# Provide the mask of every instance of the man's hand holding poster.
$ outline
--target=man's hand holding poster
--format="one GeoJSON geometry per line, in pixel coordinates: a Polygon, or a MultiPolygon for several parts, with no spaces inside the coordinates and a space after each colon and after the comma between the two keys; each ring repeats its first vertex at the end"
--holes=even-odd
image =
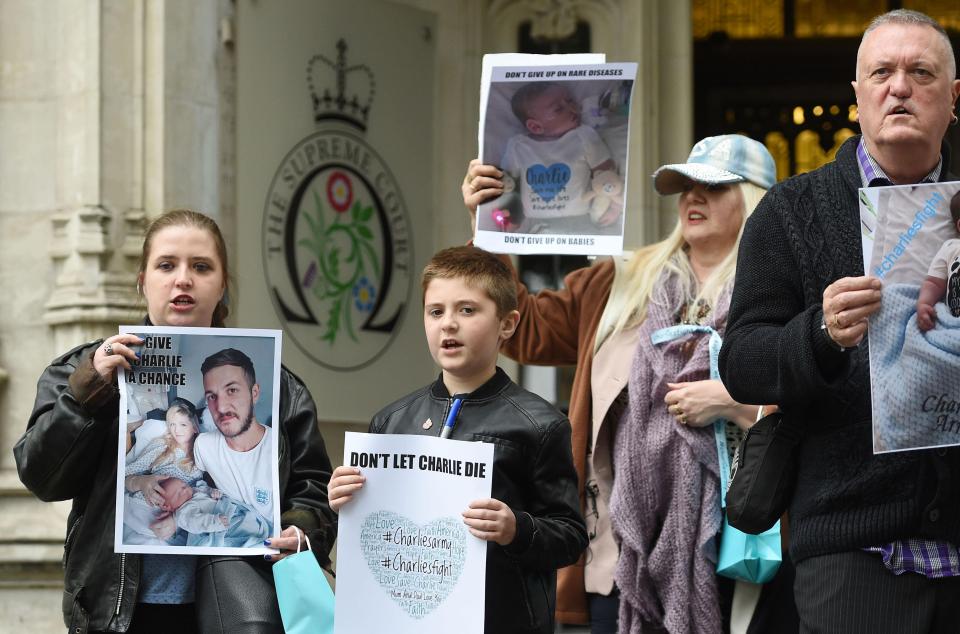
{"type": "Polygon", "coordinates": [[[861,195],[861,217],[864,234],[873,233],[863,244],[872,253],[866,274],[878,277],[883,283],[881,309],[870,318],[869,337],[873,419],[874,453],[960,445],[960,183],[933,183],[920,185],[887,187],[870,191],[870,196],[861,195]]]}
{"type": "Polygon", "coordinates": [[[120,403],[115,550],[119,552],[182,554],[251,554],[276,552],[263,546],[264,540],[279,535],[278,435],[272,426],[279,418],[281,332],[273,330],[131,326],[122,326],[119,332],[136,334],[143,342],[137,347],[138,361],[119,373],[120,403]]]}
{"type": "Polygon", "coordinates": [[[358,467],[366,480],[364,485],[340,511],[338,535],[338,569],[335,631],[339,634],[362,632],[448,634],[454,622],[458,634],[482,634],[484,621],[485,574],[487,544],[469,533],[461,515],[471,501],[491,497],[493,444],[456,441],[423,436],[359,434],[347,432],[345,436],[344,465],[358,467]]]}
{"type": "Polygon", "coordinates": [[[477,214],[476,246],[502,253],[560,253],[596,255],[622,253],[630,108],[637,64],[598,64],[594,65],[500,66],[492,68],[489,86],[482,87],[482,94],[487,94],[481,151],[482,163],[498,166],[504,174],[504,194],[479,206],[477,214]]]}

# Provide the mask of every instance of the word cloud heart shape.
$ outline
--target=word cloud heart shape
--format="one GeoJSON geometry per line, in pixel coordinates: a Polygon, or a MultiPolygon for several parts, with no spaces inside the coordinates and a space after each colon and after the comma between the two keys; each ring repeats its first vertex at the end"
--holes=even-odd
{"type": "Polygon", "coordinates": [[[456,586],[465,565],[467,530],[459,519],[448,517],[438,518],[422,526],[393,511],[377,511],[368,515],[362,523],[360,540],[362,552],[373,577],[392,600],[413,618],[418,619],[425,617],[442,604],[456,586]]]}

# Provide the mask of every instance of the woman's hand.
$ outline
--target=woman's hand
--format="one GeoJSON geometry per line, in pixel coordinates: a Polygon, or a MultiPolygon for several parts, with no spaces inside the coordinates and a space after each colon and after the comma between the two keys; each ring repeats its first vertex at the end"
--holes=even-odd
{"type": "Polygon", "coordinates": [[[166,477],[157,474],[127,475],[125,481],[125,487],[127,491],[133,492],[140,491],[148,502],[154,506],[159,507],[163,504],[164,500],[163,495],[164,491],[159,482],[166,477]]]}
{"type": "Polygon", "coordinates": [[[504,174],[494,166],[481,163],[480,159],[473,159],[468,165],[468,169],[461,186],[464,203],[470,213],[472,227],[476,228],[476,211],[479,204],[502,195],[504,190],[503,179],[504,174]]]}
{"type": "Polygon", "coordinates": [[[471,534],[485,541],[493,541],[502,546],[511,544],[516,536],[516,518],[512,509],[501,501],[491,498],[472,501],[469,505],[468,509],[462,513],[463,520],[471,534]]]}
{"type": "Polygon", "coordinates": [[[822,313],[828,336],[843,348],[850,348],[858,345],[866,333],[869,316],[879,310],[881,302],[881,283],[879,279],[868,276],[842,278],[829,285],[823,292],[822,313]]]}
{"type": "Polygon", "coordinates": [[[730,420],[743,429],[748,429],[755,421],[758,407],[740,404],[733,400],[719,379],[698,381],[667,384],[670,390],[664,397],[669,413],[675,417],[679,423],[701,428],[719,419],[730,420]]]}
{"type": "Polygon", "coordinates": [[[338,514],[341,507],[350,501],[354,493],[358,491],[364,484],[365,478],[356,467],[340,466],[333,470],[330,480],[328,484],[328,501],[332,510],[338,514]]]}
{"type": "Polygon", "coordinates": [[[138,354],[128,346],[142,344],[143,340],[133,334],[119,334],[108,338],[98,347],[93,357],[93,366],[103,379],[107,381],[114,381],[117,367],[122,367],[128,370],[132,369],[130,364],[138,359],[138,354]]]}
{"type": "Polygon", "coordinates": [[[265,540],[264,545],[269,547],[276,548],[281,551],[277,554],[265,554],[264,559],[272,562],[276,562],[290,555],[297,553],[299,542],[299,551],[309,550],[304,531],[293,525],[292,525],[285,528],[278,537],[265,540]]]}

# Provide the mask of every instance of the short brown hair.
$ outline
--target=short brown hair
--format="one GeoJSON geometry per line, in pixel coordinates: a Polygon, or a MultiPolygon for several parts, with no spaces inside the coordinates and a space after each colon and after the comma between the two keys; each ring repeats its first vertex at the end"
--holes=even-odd
{"type": "MultiPolygon", "coordinates": [[[[212,317],[212,327],[223,327],[228,314],[227,299],[230,288],[230,279],[226,244],[221,232],[215,221],[204,214],[188,209],[174,209],[164,213],[152,221],[146,229],[139,266],[138,274],[142,276],[145,272],[150,256],[154,236],[161,231],[170,227],[188,227],[200,229],[209,233],[213,240],[223,275],[224,292],[222,297],[215,307],[212,317]]],[[[142,289],[138,283],[138,293],[142,294],[142,289]]]]}
{"type": "Polygon", "coordinates": [[[516,285],[510,267],[493,254],[473,246],[459,246],[441,250],[434,255],[423,270],[421,283],[423,298],[431,281],[435,279],[462,279],[465,283],[483,290],[496,305],[498,318],[502,318],[508,313],[518,308],[516,285]]]}

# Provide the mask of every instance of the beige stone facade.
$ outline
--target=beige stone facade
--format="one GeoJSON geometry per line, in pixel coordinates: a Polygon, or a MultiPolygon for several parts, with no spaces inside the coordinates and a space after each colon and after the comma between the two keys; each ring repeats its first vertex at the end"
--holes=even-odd
{"type": "MultiPolygon", "coordinates": [[[[32,405],[37,377],[54,356],[82,342],[114,332],[118,324],[140,318],[134,280],[144,223],[170,207],[189,206],[215,216],[231,242],[238,232],[236,189],[236,47],[236,20],[245,0],[0,0],[0,292],[5,297],[0,315],[0,626],[4,631],[60,632],[61,551],[69,502],[39,503],[19,484],[11,449],[25,427],[32,405]]],[[[594,49],[614,61],[639,61],[631,147],[629,245],[649,242],[671,225],[671,210],[661,211],[647,177],[661,161],[683,159],[692,141],[690,8],[686,2],[617,0],[395,0],[399,4],[434,13],[437,19],[434,104],[434,206],[433,239],[436,245],[460,243],[467,237],[467,216],[448,212],[461,207],[459,189],[464,166],[476,149],[477,94],[481,53],[513,49],[519,23],[532,19],[542,30],[561,29],[571,16],[591,23],[594,49]]],[[[342,431],[363,429],[363,425],[321,420],[333,459],[342,454],[342,431]]],[[[380,0],[368,0],[373,21],[380,0]]],[[[257,301],[243,295],[243,280],[238,280],[240,301],[257,301]]],[[[291,19],[295,20],[297,2],[290,2],[291,19]]]]}

